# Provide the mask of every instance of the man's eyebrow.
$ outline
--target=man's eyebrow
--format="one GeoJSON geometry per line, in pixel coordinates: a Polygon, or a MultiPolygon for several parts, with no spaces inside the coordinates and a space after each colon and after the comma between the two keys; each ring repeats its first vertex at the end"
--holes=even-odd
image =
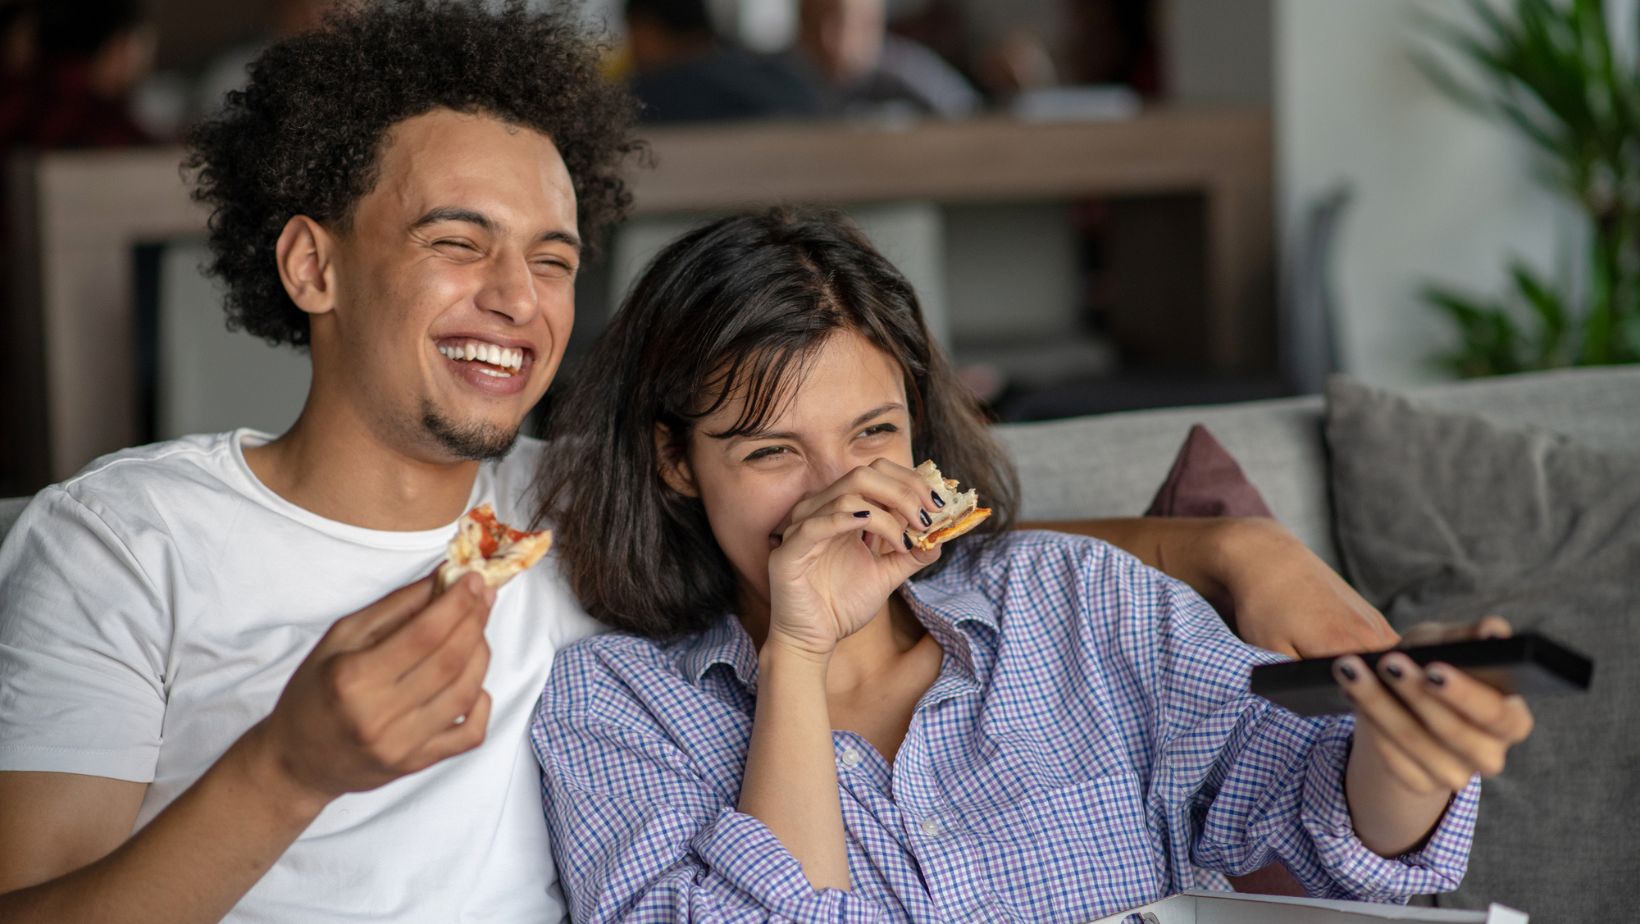
{"type": "Polygon", "coordinates": [[[558,242],[563,243],[573,248],[579,253],[583,247],[581,239],[576,235],[567,231],[555,230],[544,232],[537,238],[537,242],[558,242]]]}
{"type": "MultiPolygon", "coordinates": [[[[467,208],[446,206],[432,209],[420,217],[411,225],[411,229],[418,229],[428,225],[451,221],[472,224],[490,233],[495,233],[499,228],[498,223],[483,213],[467,208]]],[[[561,230],[545,231],[537,238],[537,242],[557,242],[566,244],[579,252],[584,247],[581,239],[573,233],[561,230]]]]}
{"type": "Polygon", "coordinates": [[[496,223],[486,215],[470,209],[455,207],[437,207],[424,214],[411,225],[413,230],[432,224],[452,221],[472,224],[492,233],[497,229],[496,223]]]}

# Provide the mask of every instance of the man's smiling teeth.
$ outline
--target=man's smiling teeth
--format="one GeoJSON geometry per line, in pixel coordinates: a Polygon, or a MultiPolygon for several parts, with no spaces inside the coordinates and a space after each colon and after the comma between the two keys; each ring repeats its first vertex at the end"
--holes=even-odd
{"type": "Polygon", "coordinates": [[[492,344],[471,340],[458,344],[439,345],[438,349],[441,354],[454,361],[481,362],[498,368],[494,371],[481,367],[479,371],[500,377],[505,377],[520,370],[522,365],[524,355],[522,350],[505,348],[492,344]]]}

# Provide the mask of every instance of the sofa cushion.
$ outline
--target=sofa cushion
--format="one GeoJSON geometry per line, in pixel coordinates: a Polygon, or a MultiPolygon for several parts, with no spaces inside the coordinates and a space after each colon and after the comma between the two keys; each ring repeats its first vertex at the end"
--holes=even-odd
{"type": "MultiPolygon", "coordinates": [[[[1596,448],[1544,430],[1502,428],[1475,416],[1444,413],[1356,384],[1337,380],[1329,386],[1326,437],[1330,449],[1340,555],[1353,584],[1400,629],[1430,619],[1467,620],[1498,612],[1520,629],[1539,630],[1597,659],[1593,687],[1585,696],[1539,698],[1532,703],[1538,728],[1512,755],[1504,775],[1485,784],[1470,873],[1458,891],[1439,903],[1474,908],[1495,900],[1552,920],[1625,920],[1640,899],[1640,813],[1639,738],[1630,729],[1640,695],[1640,487],[1640,452],[1596,448]]],[[[1606,427],[1634,420],[1632,391],[1625,409],[1598,412],[1606,427]]],[[[1545,415],[1563,426],[1589,409],[1562,405],[1545,415]]]]}
{"type": "Polygon", "coordinates": [[[1211,429],[1260,490],[1272,513],[1325,561],[1335,564],[1320,425],[1321,399],[1317,396],[1233,405],[1120,413],[1072,420],[999,426],[996,431],[1021,474],[1023,520],[1045,520],[1139,516],[1155,492],[1159,473],[1167,472],[1192,425],[1200,423],[1211,429]]]}
{"type": "Polygon", "coordinates": [[[1247,477],[1237,461],[1204,425],[1196,424],[1191,427],[1171,469],[1145,512],[1145,516],[1172,517],[1269,517],[1273,516],[1257,488],[1247,477]]]}

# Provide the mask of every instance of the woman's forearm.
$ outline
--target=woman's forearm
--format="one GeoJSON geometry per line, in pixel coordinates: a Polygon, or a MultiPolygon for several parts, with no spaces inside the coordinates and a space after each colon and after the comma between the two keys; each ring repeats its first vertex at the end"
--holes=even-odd
{"type": "Polygon", "coordinates": [[[1401,782],[1385,762],[1381,749],[1361,739],[1374,733],[1369,726],[1359,723],[1345,773],[1345,793],[1355,831],[1362,843],[1377,854],[1389,858],[1398,857],[1421,846],[1439,824],[1453,795],[1452,790],[1440,789],[1425,793],[1416,792],[1401,782]]]}
{"type": "Polygon", "coordinates": [[[851,888],[825,684],[828,658],[794,650],[770,640],[761,653],[756,709],[738,810],[761,820],[799,861],[812,887],[847,890],[851,888]]]}

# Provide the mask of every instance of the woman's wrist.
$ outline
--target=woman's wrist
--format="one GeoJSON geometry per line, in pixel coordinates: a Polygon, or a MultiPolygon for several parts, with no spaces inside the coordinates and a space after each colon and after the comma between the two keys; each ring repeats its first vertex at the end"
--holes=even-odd
{"type": "Polygon", "coordinates": [[[766,675],[772,670],[785,670],[806,673],[817,672],[823,678],[836,644],[827,649],[812,639],[794,637],[772,627],[759,653],[760,672],[766,675]]]}
{"type": "Polygon", "coordinates": [[[1454,794],[1451,790],[1440,789],[1432,792],[1418,792],[1401,783],[1380,757],[1380,744],[1370,740],[1375,733],[1370,725],[1358,721],[1345,772],[1345,797],[1357,838],[1375,853],[1388,858],[1401,856],[1420,848],[1439,825],[1454,794]]]}

